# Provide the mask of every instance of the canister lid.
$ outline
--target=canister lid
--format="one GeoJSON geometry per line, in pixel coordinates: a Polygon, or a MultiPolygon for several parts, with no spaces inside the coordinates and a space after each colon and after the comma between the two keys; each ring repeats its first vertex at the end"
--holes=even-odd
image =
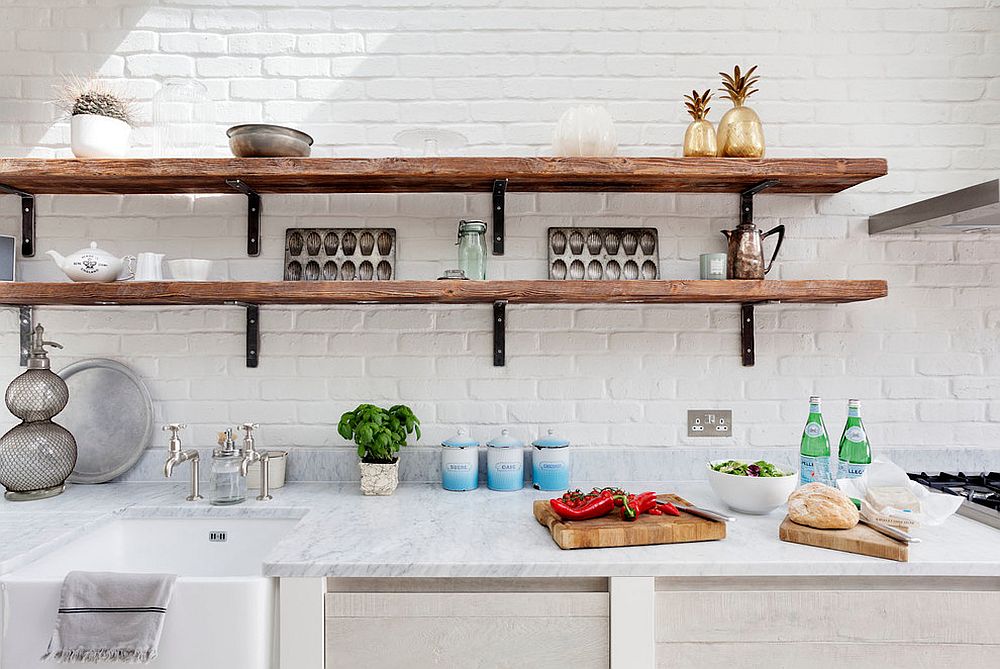
{"type": "Polygon", "coordinates": [[[561,448],[568,447],[570,444],[569,440],[556,436],[555,430],[550,428],[547,432],[547,435],[538,439],[531,444],[537,448],[561,448]]]}
{"type": "Polygon", "coordinates": [[[467,435],[464,428],[459,428],[455,435],[443,441],[441,446],[448,447],[463,448],[474,447],[478,447],[479,443],[467,435]]]}
{"type": "Polygon", "coordinates": [[[500,436],[494,438],[487,442],[487,446],[495,448],[523,448],[523,442],[511,436],[508,429],[503,429],[500,436]]]}
{"type": "Polygon", "coordinates": [[[485,221],[475,220],[461,220],[459,226],[459,234],[474,233],[484,233],[487,228],[485,221]]]}

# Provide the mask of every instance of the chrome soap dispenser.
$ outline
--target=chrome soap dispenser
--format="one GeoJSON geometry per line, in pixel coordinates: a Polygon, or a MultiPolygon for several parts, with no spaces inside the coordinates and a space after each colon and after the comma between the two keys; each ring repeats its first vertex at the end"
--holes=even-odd
{"type": "Polygon", "coordinates": [[[212,469],[212,477],[213,485],[210,500],[211,505],[232,505],[241,503],[246,500],[246,479],[241,473],[241,465],[243,458],[243,450],[237,447],[237,443],[233,435],[233,429],[229,428],[219,434],[219,447],[213,450],[212,469]]]}

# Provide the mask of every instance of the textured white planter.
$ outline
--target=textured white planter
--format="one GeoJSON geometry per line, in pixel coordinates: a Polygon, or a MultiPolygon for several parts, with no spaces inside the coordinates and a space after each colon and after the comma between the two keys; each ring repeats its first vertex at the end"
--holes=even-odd
{"type": "Polygon", "coordinates": [[[115,158],[124,157],[129,149],[130,126],[123,121],[101,115],[81,114],[71,116],[71,147],[74,154],[77,158],[115,158]]]}
{"type": "Polygon", "coordinates": [[[393,464],[382,464],[359,462],[361,474],[361,490],[364,495],[371,495],[384,496],[391,495],[398,486],[398,460],[393,464]]]}

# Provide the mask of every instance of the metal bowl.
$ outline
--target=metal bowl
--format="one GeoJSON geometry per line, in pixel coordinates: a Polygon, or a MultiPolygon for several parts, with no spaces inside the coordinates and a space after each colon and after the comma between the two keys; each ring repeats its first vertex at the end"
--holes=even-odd
{"type": "Polygon", "coordinates": [[[237,157],[309,157],[313,138],[303,132],[287,127],[265,124],[243,124],[228,128],[227,134],[231,151],[237,157]]]}

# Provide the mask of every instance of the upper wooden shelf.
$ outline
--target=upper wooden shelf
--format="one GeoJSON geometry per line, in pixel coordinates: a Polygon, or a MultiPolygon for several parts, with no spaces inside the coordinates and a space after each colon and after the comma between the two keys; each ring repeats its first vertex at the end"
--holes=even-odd
{"type": "Polygon", "coordinates": [[[259,193],[491,192],[495,180],[508,179],[507,191],[534,192],[686,192],[735,193],[768,179],[777,181],[768,193],[834,193],[888,173],[884,158],[783,158],[765,159],[624,157],[604,158],[480,157],[415,158],[99,159],[0,159],[0,185],[32,194],[123,194],[232,193],[226,181],[237,178],[259,193]]]}
{"type": "Polygon", "coordinates": [[[508,281],[484,281],[260,282],[175,282],[55,283],[31,282],[0,283],[0,305],[215,305],[228,303],[309,305],[334,304],[470,304],[506,301],[512,304],[663,303],[727,303],[754,304],[766,302],[841,303],[875,299],[887,296],[887,283],[881,280],[725,281],[682,280],[592,281],[512,280],[508,281]]]}

